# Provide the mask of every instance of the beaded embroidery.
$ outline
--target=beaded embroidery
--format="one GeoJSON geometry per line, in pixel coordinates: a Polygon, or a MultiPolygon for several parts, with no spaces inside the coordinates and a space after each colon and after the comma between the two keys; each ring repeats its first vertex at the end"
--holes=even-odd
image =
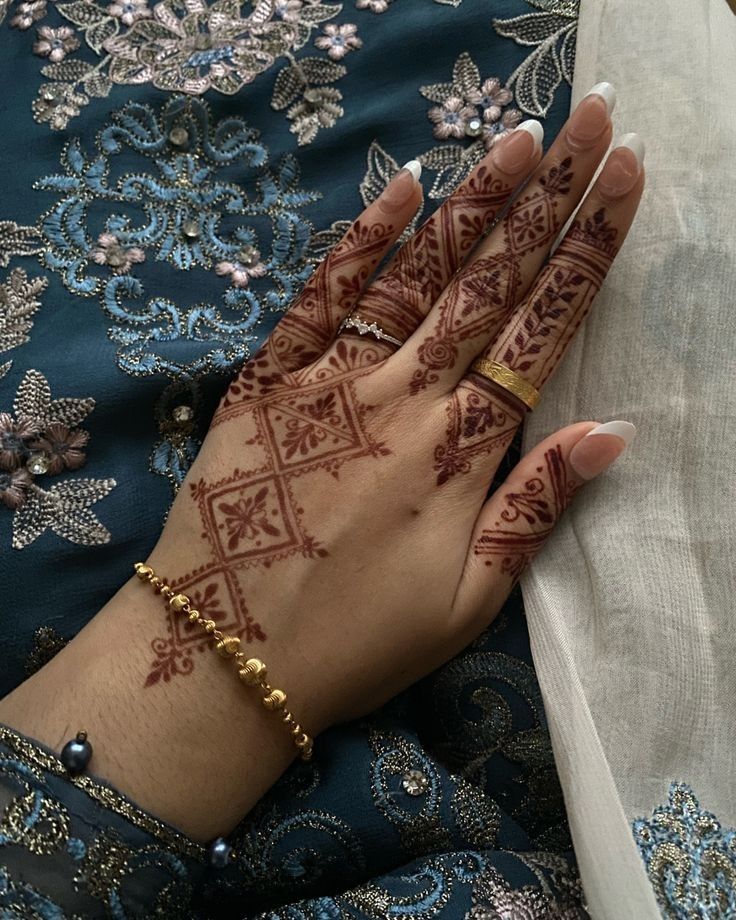
{"type": "Polygon", "coordinates": [[[664,916],[673,920],[686,920],[736,916],[736,829],[722,826],[716,817],[703,809],[690,786],[680,783],[671,783],[667,805],[655,808],[650,819],[642,818],[633,822],[634,836],[664,916]]]}
{"type": "MultiPolygon", "coordinates": [[[[0,284],[0,355],[23,344],[28,341],[34,315],[42,304],[38,298],[48,285],[47,278],[39,277],[30,279],[23,269],[17,268],[10,272],[6,280],[0,284]]],[[[12,360],[0,365],[0,379],[11,369],[12,360]]]]}

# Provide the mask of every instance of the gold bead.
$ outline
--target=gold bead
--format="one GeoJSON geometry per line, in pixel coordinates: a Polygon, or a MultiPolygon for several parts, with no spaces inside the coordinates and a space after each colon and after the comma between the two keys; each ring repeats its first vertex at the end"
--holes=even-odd
{"type": "Polygon", "coordinates": [[[180,612],[190,605],[190,600],[185,594],[174,594],[169,600],[169,607],[176,612],[180,612]]]}
{"type": "Polygon", "coordinates": [[[312,738],[305,734],[304,733],[301,738],[295,740],[295,743],[300,752],[300,756],[302,760],[307,761],[311,760],[313,752],[314,743],[312,738]]]}
{"type": "Polygon", "coordinates": [[[193,623],[199,620],[200,616],[200,612],[196,609],[192,609],[188,615],[188,620],[193,623]]]}
{"type": "Polygon", "coordinates": [[[238,650],[240,643],[240,639],[237,637],[229,637],[225,636],[219,641],[215,647],[217,652],[223,657],[233,656],[238,650]]]}
{"type": "Polygon", "coordinates": [[[142,580],[147,580],[151,578],[154,574],[153,569],[149,566],[142,563],[136,563],[135,568],[137,576],[142,580]]]}
{"type": "Polygon", "coordinates": [[[254,686],[260,683],[262,679],[265,679],[266,671],[266,666],[260,659],[252,658],[247,660],[244,666],[239,669],[239,677],[244,683],[250,686],[254,686]]]}
{"type": "Polygon", "coordinates": [[[215,621],[209,619],[204,621],[202,625],[207,633],[212,633],[216,629],[216,625],[215,621]]]}
{"type": "Polygon", "coordinates": [[[283,708],[286,702],[287,698],[286,694],[282,690],[274,689],[267,696],[263,697],[262,702],[265,707],[270,710],[274,710],[283,708]]]}
{"type": "Polygon", "coordinates": [[[285,724],[289,725],[294,722],[294,718],[292,713],[287,710],[283,714],[282,718],[285,724]]]}
{"type": "Polygon", "coordinates": [[[156,593],[159,593],[163,583],[162,579],[159,577],[154,575],[150,580],[150,582],[156,593]]]}

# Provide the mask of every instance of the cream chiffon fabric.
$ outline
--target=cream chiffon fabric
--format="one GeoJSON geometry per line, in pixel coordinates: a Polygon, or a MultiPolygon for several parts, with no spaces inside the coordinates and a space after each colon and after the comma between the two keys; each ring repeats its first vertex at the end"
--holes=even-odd
{"type": "Polygon", "coordinates": [[[580,495],[523,582],[534,655],[543,692],[589,910],[596,920],[654,920],[661,915],[631,831],[631,821],[666,803],[671,781],[690,783],[704,808],[731,826],[736,825],[736,247],[736,17],[723,0],[582,0],[575,81],[576,101],[600,79],[614,83],[620,95],[614,120],[619,131],[638,131],[647,142],[647,188],[639,217],[583,331],[526,428],[527,448],[566,423],[582,419],[628,419],[640,430],[627,456],[580,495]]]}

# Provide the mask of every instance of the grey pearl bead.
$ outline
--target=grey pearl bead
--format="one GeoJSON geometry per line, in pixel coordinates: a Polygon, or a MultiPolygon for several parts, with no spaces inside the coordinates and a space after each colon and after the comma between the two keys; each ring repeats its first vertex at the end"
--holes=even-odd
{"type": "Polygon", "coordinates": [[[229,864],[232,851],[232,848],[224,838],[220,837],[212,842],[209,847],[209,860],[210,864],[213,868],[220,869],[224,868],[229,864]]]}
{"type": "Polygon", "coordinates": [[[71,776],[75,776],[83,773],[86,769],[92,756],[93,749],[90,743],[85,737],[80,734],[75,739],[71,740],[65,744],[61,752],[60,759],[71,776]]]}

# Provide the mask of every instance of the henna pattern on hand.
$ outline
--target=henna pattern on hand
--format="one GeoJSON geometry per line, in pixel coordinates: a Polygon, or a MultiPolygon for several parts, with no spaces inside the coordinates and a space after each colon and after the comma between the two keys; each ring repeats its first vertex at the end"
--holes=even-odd
{"type": "Polygon", "coordinates": [[[443,204],[399,251],[385,271],[376,278],[356,308],[360,315],[378,323],[383,330],[401,341],[405,341],[413,334],[472,248],[507,203],[511,190],[502,180],[496,178],[486,165],[481,165],[443,204]]]}
{"type": "Polygon", "coordinates": [[[485,566],[493,566],[495,557],[500,557],[501,572],[516,582],[549,536],[556,522],[581,486],[581,482],[569,482],[561,447],[557,445],[544,454],[544,466],[536,467],[536,472],[541,475],[530,478],[525,482],[522,491],[507,491],[504,496],[505,506],[492,528],[484,529],[476,541],[474,549],[475,556],[486,556],[485,566]]]}
{"type": "MultiPolygon", "coordinates": [[[[245,603],[247,571],[255,566],[268,566],[298,554],[310,560],[328,555],[326,548],[306,529],[302,504],[306,481],[317,471],[326,471],[337,479],[342,465],[360,458],[386,456],[390,451],[370,434],[368,420],[374,408],[361,402],[356,393],[355,379],[374,370],[369,354],[340,339],[324,364],[289,373],[270,373],[271,366],[257,357],[246,366],[221,402],[210,429],[225,425],[225,436],[232,432],[242,444],[243,432],[252,460],[246,469],[236,468],[230,475],[213,482],[202,478],[189,484],[189,495],[196,505],[202,527],[201,538],[209,553],[200,567],[170,582],[173,588],[190,596],[199,611],[214,620],[221,629],[247,643],[267,638],[245,603]]],[[[189,630],[187,621],[170,615],[167,639],[156,638],[152,644],[156,656],[146,685],[192,671],[192,651],[205,649],[207,642],[200,630],[189,630]]]]}
{"type": "Polygon", "coordinates": [[[418,361],[421,366],[415,371],[410,384],[410,393],[416,394],[439,380],[439,371],[453,368],[458,358],[458,343],[478,338],[488,339],[499,331],[515,306],[525,273],[525,264],[539,249],[552,244],[559,227],[558,211],[560,199],[569,193],[573,173],[570,168],[573,159],[567,158],[540,178],[534,189],[514,202],[499,227],[504,242],[494,253],[473,260],[446,290],[437,304],[438,319],[432,332],[418,349],[418,361]]]}

